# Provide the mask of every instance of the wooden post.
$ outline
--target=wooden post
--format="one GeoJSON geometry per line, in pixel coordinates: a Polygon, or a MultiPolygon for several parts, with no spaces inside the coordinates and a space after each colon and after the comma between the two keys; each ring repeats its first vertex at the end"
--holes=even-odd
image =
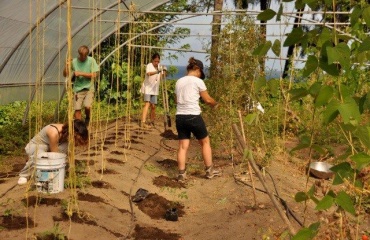
{"type": "MultiPolygon", "coordinates": [[[[296,233],[295,229],[294,229],[289,220],[277,201],[273,194],[269,189],[267,186],[261,173],[253,158],[253,154],[248,154],[248,161],[251,165],[254,171],[261,182],[263,186],[280,216],[287,225],[291,234],[295,235],[296,233]]],[[[240,132],[237,127],[234,123],[232,126],[234,132],[237,137],[237,139],[241,145],[244,150],[248,150],[240,132]]]]}

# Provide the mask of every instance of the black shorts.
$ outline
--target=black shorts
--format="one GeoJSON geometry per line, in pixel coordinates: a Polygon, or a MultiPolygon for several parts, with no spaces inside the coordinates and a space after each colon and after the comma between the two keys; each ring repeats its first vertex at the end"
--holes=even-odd
{"type": "Polygon", "coordinates": [[[204,138],[208,136],[208,134],[206,126],[204,121],[201,115],[176,115],[176,127],[178,134],[178,138],[179,140],[184,139],[190,139],[191,135],[192,132],[198,141],[199,140],[204,138]]]}

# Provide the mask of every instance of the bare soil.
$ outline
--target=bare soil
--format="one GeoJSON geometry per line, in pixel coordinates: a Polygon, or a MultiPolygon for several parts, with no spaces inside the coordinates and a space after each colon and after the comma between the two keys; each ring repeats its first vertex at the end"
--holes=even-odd
{"type": "MultiPolygon", "coordinates": [[[[65,239],[72,240],[91,239],[166,239],[170,240],[245,239],[288,239],[289,228],[280,216],[260,180],[254,173],[250,173],[240,154],[227,155],[222,149],[214,149],[214,165],[223,172],[221,177],[206,179],[199,147],[196,140],[192,140],[187,164],[188,176],[186,183],[176,181],[177,170],[176,153],[177,143],[175,129],[164,129],[161,118],[152,129],[141,130],[136,122],[127,123],[122,119],[109,123],[91,123],[91,144],[83,149],[78,148],[74,156],[75,164],[70,162],[67,167],[64,192],[49,194],[36,191],[32,181],[27,185],[17,186],[17,174],[27,160],[26,156],[10,157],[2,158],[0,172],[0,239],[65,239]],[[148,192],[140,201],[132,201],[140,188],[148,192]],[[170,220],[167,215],[170,210],[177,217],[170,220]],[[75,166],[77,176],[74,179],[71,169],[75,166]],[[77,188],[69,188],[72,181],[77,188]]],[[[278,208],[286,213],[292,227],[298,231],[302,225],[309,226],[312,222],[320,221],[327,226],[316,239],[336,239],[338,219],[332,217],[335,211],[319,212],[314,210],[315,205],[310,202],[306,205],[295,202],[294,197],[297,192],[306,190],[316,184],[316,194],[319,199],[330,185],[331,180],[320,180],[307,176],[304,164],[307,160],[304,152],[294,156],[279,152],[264,170],[264,180],[268,190],[272,192],[280,204],[278,208]]],[[[361,220],[360,233],[370,224],[368,216],[361,220]]],[[[296,145],[295,140],[286,143],[288,150],[296,145]]]]}

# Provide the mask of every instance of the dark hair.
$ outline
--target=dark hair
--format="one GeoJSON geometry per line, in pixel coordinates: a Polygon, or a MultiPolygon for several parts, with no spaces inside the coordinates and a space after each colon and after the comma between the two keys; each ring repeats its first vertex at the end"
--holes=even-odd
{"type": "Polygon", "coordinates": [[[89,54],[89,50],[88,46],[84,45],[83,45],[79,47],[78,52],[80,54],[84,53],[84,52],[88,54],[89,54]]]}
{"type": "Polygon", "coordinates": [[[190,71],[194,71],[199,69],[201,73],[200,79],[205,79],[205,75],[203,71],[204,65],[203,67],[203,63],[200,60],[196,59],[193,57],[191,57],[188,62],[189,63],[187,67],[187,71],[189,72],[190,71]]]}
{"type": "Polygon", "coordinates": [[[152,56],[151,60],[153,60],[157,58],[160,59],[160,55],[158,53],[154,53],[152,56]]]}
{"type": "MultiPolygon", "coordinates": [[[[73,120],[74,134],[80,136],[82,140],[87,142],[88,140],[88,130],[86,125],[84,121],[77,119],[73,120]]],[[[63,125],[61,133],[60,143],[67,142],[68,140],[69,131],[68,133],[69,126],[68,122],[63,125]]]]}

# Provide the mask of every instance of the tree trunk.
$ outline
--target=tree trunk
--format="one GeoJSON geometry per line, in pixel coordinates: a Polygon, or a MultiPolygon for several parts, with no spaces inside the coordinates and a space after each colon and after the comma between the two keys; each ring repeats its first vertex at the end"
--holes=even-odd
{"type": "MultiPolygon", "coordinates": [[[[221,29],[221,20],[222,16],[220,15],[213,15],[212,36],[211,41],[212,39],[211,46],[210,69],[210,78],[212,79],[215,74],[215,73],[217,66],[218,46],[219,40],[219,36],[221,29]]],[[[223,5],[223,0],[215,0],[214,5],[214,11],[222,11],[223,5]]]]}

